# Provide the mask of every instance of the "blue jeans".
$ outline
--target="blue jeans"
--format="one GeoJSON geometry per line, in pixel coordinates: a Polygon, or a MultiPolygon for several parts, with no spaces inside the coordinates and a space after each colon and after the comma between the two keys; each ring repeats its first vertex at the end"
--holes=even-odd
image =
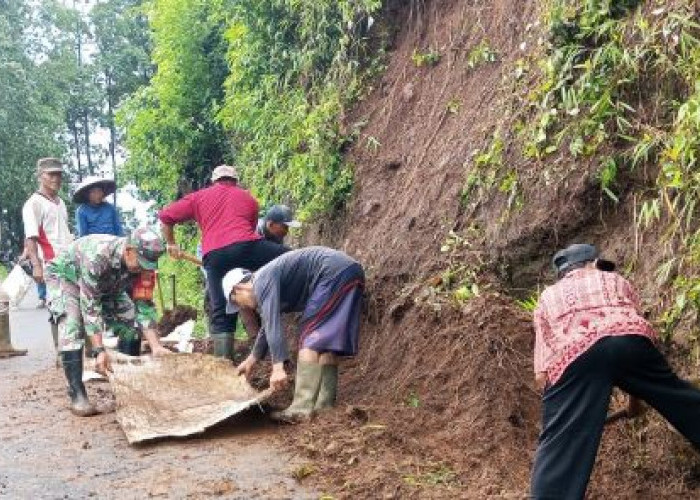
{"type": "Polygon", "coordinates": [[[47,283],[43,282],[37,284],[37,288],[38,296],[40,300],[45,301],[46,299],[47,291],[46,284],[47,283]]]}

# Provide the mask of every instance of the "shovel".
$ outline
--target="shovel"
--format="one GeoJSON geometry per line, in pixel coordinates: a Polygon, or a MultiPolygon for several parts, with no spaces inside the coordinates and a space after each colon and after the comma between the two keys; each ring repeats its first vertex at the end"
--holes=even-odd
{"type": "MultiPolygon", "coordinates": [[[[161,320],[159,322],[159,331],[161,336],[166,336],[176,327],[180,324],[189,319],[196,319],[197,314],[195,310],[188,306],[177,306],[176,274],[170,274],[170,284],[172,296],[172,309],[165,309],[162,290],[163,282],[159,273],[157,277],[158,289],[158,295],[161,309],[163,312],[161,320]]],[[[195,256],[182,252],[177,260],[185,260],[201,267],[202,261],[195,256]]]]}
{"type": "Polygon", "coordinates": [[[185,253],[181,253],[179,260],[185,260],[194,264],[201,267],[202,265],[202,261],[198,258],[192,255],[185,253]]]}

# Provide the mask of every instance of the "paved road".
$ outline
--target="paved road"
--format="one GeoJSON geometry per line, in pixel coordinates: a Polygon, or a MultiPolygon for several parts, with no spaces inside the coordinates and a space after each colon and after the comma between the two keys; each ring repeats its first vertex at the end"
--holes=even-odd
{"type": "MultiPolygon", "coordinates": [[[[35,309],[36,299],[35,295],[27,297],[19,309],[10,313],[14,347],[30,349],[28,356],[0,360],[0,497],[24,499],[86,498],[199,498],[211,496],[240,499],[261,498],[319,498],[316,494],[297,484],[292,478],[292,470],[300,464],[279,448],[283,432],[255,413],[225,422],[201,436],[185,439],[169,440],[133,447],[128,445],[113,413],[85,419],[72,416],[66,408],[67,398],[62,373],[54,367],[54,355],[46,311],[35,309]]],[[[109,386],[94,383],[88,387],[92,399],[110,399],[109,386]]]]}
{"type": "MultiPolygon", "coordinates": [[[[48,321],[48,314],[45,309],[39,310],[35,307],[38,301],[35,290],[32,290],[17,310],[13,310],[10,315],[12,340],[15,348],[24,348],[29,350],[29,355],[22,357],[12,358],[4,360],[0,366],[0,373],[5,373],[8,369],[14,375],[20,375],[27,376],[47,367],[54,361],[54,351],[48,321]]],[[[3,391],[9,388],[8,384],[0,384],[0,396],[3,395],[3,391]]]]}

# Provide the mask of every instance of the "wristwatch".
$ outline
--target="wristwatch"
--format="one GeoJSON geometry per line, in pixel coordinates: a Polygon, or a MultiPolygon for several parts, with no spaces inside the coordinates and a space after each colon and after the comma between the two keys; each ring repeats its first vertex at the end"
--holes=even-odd
{"type": "Polygon", "coordinates": [[[106,350],[104,346],[100,346],[93,348],[91,352],[91,356],[92,358],[96,358],[100,353],[106,352],[106,350]]]}

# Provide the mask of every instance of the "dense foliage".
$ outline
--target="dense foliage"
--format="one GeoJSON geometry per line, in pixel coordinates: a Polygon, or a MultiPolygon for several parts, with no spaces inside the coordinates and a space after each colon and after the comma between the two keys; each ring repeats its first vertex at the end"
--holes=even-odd
{"type": "Polygon", "coordinates": [[[126,145],[129,155],[122,175],[162,202],[172,200],[178,192],[179,179],[183,178],[191,186],[201,186],[214,165],[233,159],[222,128],[216,119],[216,113],[222,103],[224,94],[223,83],[228,73],[226,64],[223,34],[226,14],[222,1],[204,2],[183,2],[176,0],[156,0],[149,5],[148,16],[154,44],[153,61],[158,69],[149,86],[143,88],[130,98],[120,112],[119,121],[126,126],[126,145]]]}
{"type": "Polygon", "coordinates": [[[141,0],[109,0],[92,6],[90,10],[80,11],[56,1],[32,2],[17,0],[2,0],[0,4],[0,169],[0,221],[3,231],[3,245],[18,253],[23,238],[20,215],[22,204],[36,187],[35,170],[36,160],[43,156],[56,156],[64,159],[69,168],[68,181],[79,181],[84,175],[103,172],[109,155],[112,159],[112,170],[116,167],[115,152],[119,134],[113,124],[113,113],[125,95],[147,82],[150,75],[149,35],[145,21],[139,10],[141,0]],[[94,141],[93,133],[101,125],[110,131],[111,140],[108,148],[94,141]]]}
{"type": "Polygon", "coordinates": [[[261,1],[249,0],[235,3],[226,36],[229,46],[227,57],[232,71],[226,82],[226,102],[218,115],[228,131],[232,133],[238,161],[244,171],[245,179],[264,202],[282,201],[298,206],[303,217],[315,212],[329,210],[344,200],[351,188],[352,172],[341,163],[339,118],[344,107],[360,90],[359,71],[362,35],[368,26],[368,16],[381,5],[378,0],[309,2],[270,0],[261,1]]]}
{"type": "Polygon", "coordinates": [[[66,94],[62,88],[63,81],[58,76],[66,73],[60,65],[65,55],[67,40],[56,35],[49,47],[40,42],[52,25],[65,19],[67,12],[56,10],[52,16],[50,11],[36,12],[18,0],[0,1],[0,172],[0,221],[3,237],[3,248],[16,248],[22,238],[21,207],[27,197],[36,187],[34,172],[37,156],[62,156],[66,147],[57,133],[63,129],[66,101],[66,94]]]}
{"type": "Polygon", "coordinates": [[[170,200],[179,191],[203,185],[212,167],[224,161],[234,161],[240,168],[245,182],[264,204],[282,201],[296,206],[302,215],[330,209],[343,200],[350,190],[352,173],[341,162],[338,122],[344,106],[358,92],[362,34],[369,26],[369,14],[380,7],[379,0],[302,2],[289,0],[239,1],[221,0],[200,3],[156,0],[151,4],[149,15],[155,45],[154,60],[158,70],[150,85],[134,96],[122,110],[121,119],[127,128],[127,146],[130,154],[124,174],[148,191],[157,192],[162,201],[170,200]]]}

